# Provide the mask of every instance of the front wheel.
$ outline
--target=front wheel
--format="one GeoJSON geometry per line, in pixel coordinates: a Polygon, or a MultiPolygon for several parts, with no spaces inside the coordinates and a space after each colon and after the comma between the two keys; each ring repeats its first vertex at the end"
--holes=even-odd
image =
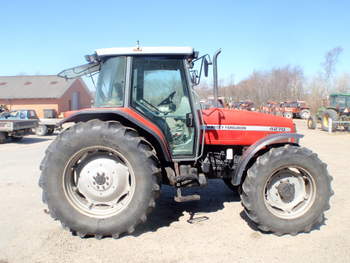
{"type": "Polygon", "coordinates": [[[287,112],[283,113],[283,116],[286,118],[292,119],[293,117],[293,113],[291,112],[287,112]]]}
{"type": "Polygon", "coordinates": [[[273,148],[269,151],[258,158],[254,165],[248,170],[246,178],[243,184],[241,199],[246,213],[249,218],[257,224],[258,228],[264,231],[272,232],[277,235],[290,234],[294,235],[300,232],[309,232],[314,226],[323,222],[324,218],[324,211],[329,209],[329,200],[332,192],[330,183],[331,179],[326,168],[326,165],[319,160],[316,154],[305,148],[301,148],[296,146],[287,145],[280,148],[273,148]]]}
{"type": "Polygon", "coordinates": [[[125,232],[132,233],[138,223],[146,221],[147,215],[155,205],[155,200],[158,196],[160,188],[159,183],[160,171],[158,161],[154,150],[150,144],[137,134],[135,130],[124,126],[117,122],[104,122],[97,120],[93,120],[86,123],[80,123],[65,131],[57,137],[49,147],[41,166],[42,173],[39,183],[43,190],[43,200],[48,206],[51,216],[61,222],[63,226],[82,237],[90,235],[100,238],[107,236],[117,237],[125,232]]]}
{"type": "Polygon", "coordinates": [[[312,115],[308,118],[307,123],[308,130],[309,129],[316,129],[317,124],[317,120],[316,116],[312,115]]]}
{"type": "Polygon", "coordinates": [[[47,134],[48,130],[47,126],[45,125],[39,125],[35,130],[36,135],[41,136],[45,136],[47,134]]]}
{"type": "Polygon", "coordinates": [[[306,109],[300,111],[300,116],[301,118],[306,120],[310,118],[311,115],[310,110],[306,109]]]}

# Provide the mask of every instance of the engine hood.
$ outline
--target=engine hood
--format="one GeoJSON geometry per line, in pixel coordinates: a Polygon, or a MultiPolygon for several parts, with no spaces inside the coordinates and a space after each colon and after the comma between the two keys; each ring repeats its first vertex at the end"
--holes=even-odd
{"type": "Polygon", "coordinates": [[[207,110],[202,110],[205,134],[206,132],[205,138],[206,144],[245,145],[250,145],[262,138],[270,134],[281,133],[296,133],[294,124],[292,120],[286,118],[263,113],[232,109],[212,108],[207,110]]]}

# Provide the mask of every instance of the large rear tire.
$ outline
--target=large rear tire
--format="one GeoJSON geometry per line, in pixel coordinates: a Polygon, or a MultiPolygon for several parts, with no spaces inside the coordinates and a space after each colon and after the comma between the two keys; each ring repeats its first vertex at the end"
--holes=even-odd
{"type": "Polygon", "coordinates": [[[43,200],[48,206],[50,214],[53,218],[60,221],[63,227],[82,237],[87,236],[94,236],[99,239],[106,236],[117,238],[124,233],[132,233],[138,224],[146,221],[147,215],[155,206],[155,199],[159,196],[160,188],[160,172],[158,159],[152,146],[133,129],[124,126],[117,122],[103,122],[96,119],[85,123],[79,123],[60,134],[49,146],[40,168],[42,172],[39,182],[40,186],[43,190],[43,200]]]}
{"type": "Polygon", "coordinates": [[[331,185],[331,179],[326,168],[326,165],[319,160],[316,154],[305,148],[301,148],[296,146],[286,145],[287,146],[272,149],[258,158],[251,168],[248,170],[246,178],[243,184],[241,199],[247,215],[262,231],[272,232],[277,235],[290,234],[294,235],[300,232],[309,232],[314,226],[323,222],[324,218],[324,211],[329,209],[329,199],[332,194],[331,185]]]}
{"type": "MultiPolygon", "coordinates": [[[[328,109],[323,113],[321,121],[322,129],[322,130],[327,131],[329,130],[330,119],[332,119],[332,121],[338,121],[338,114],[335,110],[331,109],[328,109]]],[[[333,132],[336,131],[338,125],[337,124],[333,122],[332,124],[332,128],[331,128],[333,132]]]]}

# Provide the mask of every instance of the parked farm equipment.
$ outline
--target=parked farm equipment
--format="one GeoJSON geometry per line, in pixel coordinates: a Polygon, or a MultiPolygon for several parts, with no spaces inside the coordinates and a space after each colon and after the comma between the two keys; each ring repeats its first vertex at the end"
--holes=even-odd
{"type": "Polygon", "coordinates": [[[336,131],[339,127],[345,130],[350,131],[350,94],[340,93],[334,93],[329,96],[329,106],[323,106],[318,109],[316,114],[311,116],[308,120],[307,125],[309,129],[316,129],[318,123],[321,123],[322,130],[327,131],[331,130],[332,131],[336,131]]]}
{"type": "Polygon", "coordinates": [[[310,116],[310,109],[307,105],[305,101],[293,101],[289,102],[284,102],[280,104],[278,108],[276,108],[277,114],[283,116],[287,118],[295,118],[308,119],[310,116]]]}

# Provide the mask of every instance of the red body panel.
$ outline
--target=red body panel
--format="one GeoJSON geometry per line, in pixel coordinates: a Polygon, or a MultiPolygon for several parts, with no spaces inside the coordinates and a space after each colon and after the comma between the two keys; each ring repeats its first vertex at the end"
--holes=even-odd
{"type": "Polygon", "coordinates": [[[159,136],[159,138],[167,144],[166,142],[167,142],[162,131],[155,124],[151,122],[135,111],[129,108],[116,107],[114,108],[89,108],[73,111],[68,111],[64,113],[64,117],[67,118],[79,112],[84,111],[94,111],[99,110],[97,111],[106,110],[110,111],[112,110],[121,111],[128,114],[129,115],[135,119],[139,121],[148,127],[159,136]]]}
{"type": "MultiPolygon", "coordinates": [[[[256,112],[242,110],[218,108],[211,108],[207,110],[203,110],[203,129],[205,126],[205,144],[210,145],[251,145],[260,139],[270,134],[289,132],[296,132],[292,120],[282,117],[256,112]]],[[[167,141],[162,131],[153,123],[135,111],[129,108],[90,108],[81,110],[66,112],[65,117],[67,118],[78,112],[85,111],[95,111],[112,110],[121,111],[128,114],[148,127],[156,133],[163,142],[167,145],[167,141]]]]}
{"type": "Polygon", "coordinates": [[[205,137],[205,144],[212,145],[251,145],[260,139],[270,134],[288,132],[288,133],[295,132],[295,129],[292,120],[285,118],[262,113],[240,110],[216,108],[213,108],[203,111],[203,117],[206,128],[205,137]]]}

